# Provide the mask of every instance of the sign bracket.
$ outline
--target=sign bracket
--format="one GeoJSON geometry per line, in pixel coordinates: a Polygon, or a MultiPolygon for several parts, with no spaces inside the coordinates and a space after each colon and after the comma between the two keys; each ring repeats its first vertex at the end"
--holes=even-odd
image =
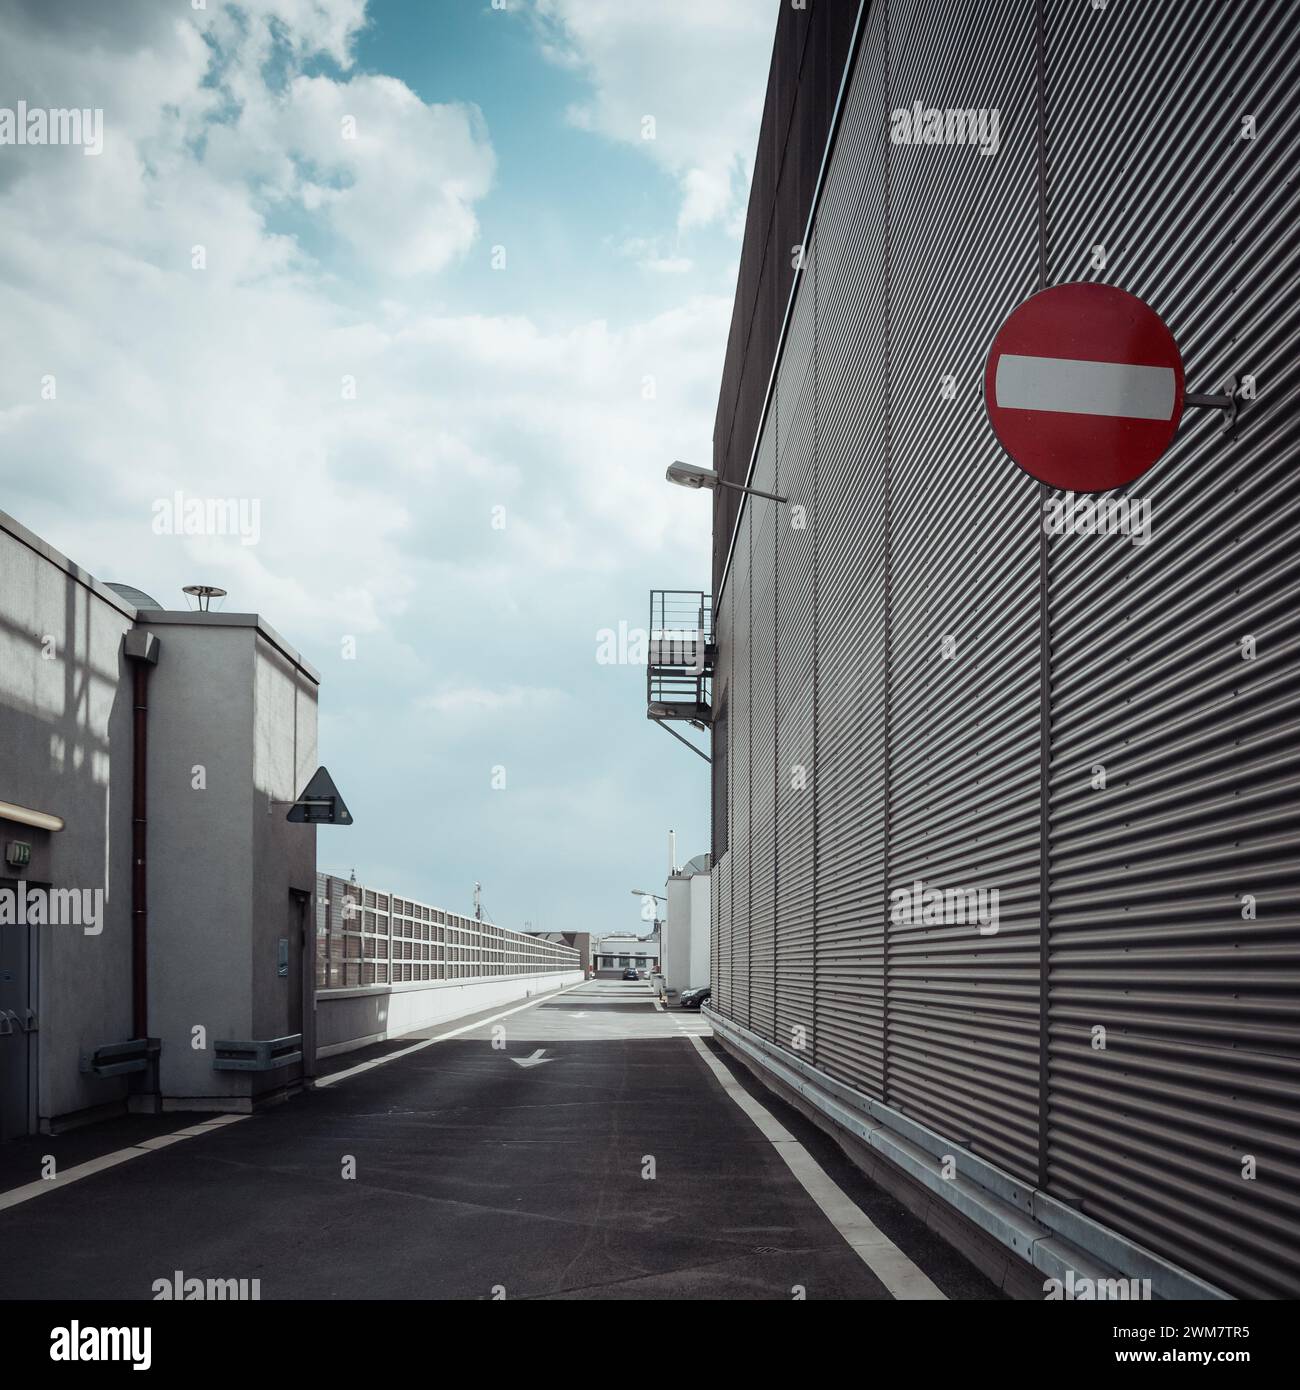
{"type": "Polygon", "coordinates": [[[1189,393],[1184,394],[1184,406],[1217,409],[1224,411],[1224,419],[1221,432],[1229,434],[1234,430],[1238,414],[1237,383],[1236,378],[1230,376],[1225,381],[1226,394],[1189,393]]]}

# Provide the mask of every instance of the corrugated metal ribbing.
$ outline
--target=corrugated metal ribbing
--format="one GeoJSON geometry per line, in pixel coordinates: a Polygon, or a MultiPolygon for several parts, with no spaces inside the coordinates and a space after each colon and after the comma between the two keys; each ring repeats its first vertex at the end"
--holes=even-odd
{"type": "MultiPolygon", "coordinates": [[[[753,172],[750,201],[737,279],[736,294],[714,430],[714,465],[723,477],[742,484],[745,480],[793,275],[789,247],[803,235],[859,6],[857,0],[807,0],[798,7],[783,0],[768,0],[775,20],[776,38],[753,172]]],[[[714,593],[719,590],[723,566],[742,495],[730,489],[715,490],[714,593]]]]}
{"type": "Polygon", "coordinates": [[[713,684],[716,697],[727,712],[728,765],[727,804],[721,813],[727,817],[727,851],[715,862],[712,874],[712,911],[716,911],[714,938],[711,944],[711,1007],[728,1017],[732,1016],[731,1000],[732,872],[735,856],[731,838],[737,813],[737,792],[731,765],[735,754],[731,736],[731,694],[734,684],[732,653],[734,649],[733,597],[737,587],[727,585],[716,607],[714,616],[718,655],[713,684]]]}
{"type": "MultiPolygon", "coordinates": [[[[750,1019],[751,830],[753,785],[751,774],[751,707],[752,703],[750,558],[752,546],[752,509],[747,506],[742,516],[731,572],[736,583],[728,583],[731,601],[733,679],[729,724],[729,774],[733,788],[730,839],[732,929],[730,982],[732,1017],[748,1026],[750,1019]]],[[[765,682],[771,679],[770,671],[764,675],[765,682]]]]}
{"type": "Polygon", "coordinates": [[[1008,309],[1035,289],[1037,262],[1033,0],[974,8],[955,23],[949,2],[890,0],[891,108],[998,110],[1000,147],[991,157],[970,144],[894,145],[891,190],[891,525],[889,679],[888,887],[891,895],[941,893],[948,904],[919,913],[891,897],[887,958],[888,1102],[1021,1177],[1034,1178],[1038,1162],[1040,765],[1039,527],[1036,484],[1010,462],[989,431],[982,400],[982,374],[990,340],[1008,309]]]}
{"type": "Polygon", "coordinates": [[[776,797],[777,873],[776,928],[777,989],[775,1041],[810,1056],[813,1033],[814,902],[814,718],[815,548],[814,444],[816,368],[814,364],[816,236],[806,250],[804,280],[797,300],[778,381],[778,491],[790,499],[777,519],[778,577],[776,672],[778,695],[776,797]]]}
{"type": "Polygon", "coordinates": [[[1227,372],[1256,374],[1260,398],[1246,408],[1234,443],[1222,437],[1217,413],[1191,409],[1173,450],[1128,492],[1152,506],[1150,540],[1137,546],[1120,536],[1061,535],[1052,539],[1050,580],[1052,677],[1049,1190],[1240,1297],[1300,1295],[1300,581],[1300,375],[1294,346],[1300,333],[1300,219],[1294,171],[1300,131],[1294,9],[1259,3],[1234,5],[1229,27],[1218,3],[1188,3],[1114,8],[1101,19],[1062,2],[1049,7],[1049,258],[1053,280],[1101,279],[1139,294],[1163,315],[1181,345],[1189,390],[1216,391],[1227,372]],[[1242,139],[1245,115],[1257,120],[1255,139],[1242,139]],[[1096,245],[1106,248],[1106,269],[1092,266],[1096,245]]]}
{"type": "MultiPolygon", "coordinates": [[[[726,890],[726,876],[730,876],[730,852],[722,848],[731,826],[724,826],[721,834],[716,827],[713,836],[713,862],[709,872],[709,982],[713,989],[712,1004],[715,1009],[721,1009],[720,984],[722,977],[722,930],[731,931],[731,902],[726,890]]],[[[730,670],[731,632],[726,623],[726,599],[713,608],[713,635],[717,644],[717,665],[713,675],[714,707],[726,710],[728,675],[730,670]]],[[[716,726],[713,735],[713,827],[729,815],[730,795],[729,785],[717,782],[717,760],[719,756],[719,737],[726,737],[726,724],[722,725],[722,736],[716,726]]]]}
{"type": "Polygon", "coordinates": [[[817,760],[813,772],[817,819],[814,1060],[831,1074],[879,1097],[882,1083],[883,711],[885,401],[886,397],[886,89],[882,7],[873,5],[842,118],[841,153],[831,164],[818,217],[816,278],[802,287],[816,290],[819,434],[817,543],[818,629],[817,760]]]}
{"type": "Polygon", "coordinates": [[[715,938],[711,945],[711,1007],[728,1017],[732,1016],[730,985],[731,972],[730,959],[730,945],[732,926],[731,888],[731,868],[732,858],[730,850],[714,869],[713,896],[716,900],[717,924],[715,938]]]}
{"type": "MultiPolygon", "coordinates": [[[[773,673],[773,677],[752,684],[750,767],[751,789],[751,887],[749,936],[752,1028],[768,1039],[774,1038],[776,985],[775,972],[775,857],[776,649],[776,503],[752,497],[750,507],[753,529],[751,560],[751,662],[754,670],[773,673]]],[[[776,491],[775,432],[767,431],[756,465],[754,486],[765,491],[776,491]]]]}

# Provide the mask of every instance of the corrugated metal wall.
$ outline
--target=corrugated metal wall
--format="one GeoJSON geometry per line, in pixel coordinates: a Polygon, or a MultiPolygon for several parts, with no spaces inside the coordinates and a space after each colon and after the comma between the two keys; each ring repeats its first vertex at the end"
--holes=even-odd
{"type": "MultiPolygon", "coordinates": [[[[742,483],[749,468],[785,308],[796,273],[789,250],[802,237],[824,151],[829,120],[834,109],[858,9],[857,0],[805,0],[799,7],[785,0],[772,6],[777,31],[752,180],[749,215],[744,234],[735,299],[714,433],[714,467],[726,478],[742,483]]],[[[713,565],[714,591],[718,591],[741,493],[719,488],[714,493],[715,548],[713,565]]]]}
{"type": "Polygon", "coordinates": [[[789,506],[746,502],[718,611],[729,713],[729,849],[715,868],[714,1006],[821,1068],[1237,1295],[1300,1294],[1300,485],[1297,465],[1300,82],[1297,7],[1242,3],[1228,26],[1211,0],[1094,7],[1075,0],[1018,0],[974,9],[951,0],[895,0],[869,5],[762,429],[756,485],[789,494],[789,506]],[[1152,505],[1152,538],[1043,535],[1045,492],[1005,458],[987,426],[980,385],[995,328],[1041,279],[1115,283],[1152,303],[1181,343],[1190,390],[1215,391],[1227,373],[1255,375],[1259,393],[1229,441],[1215,412],[1189,410],[1173,449],[1128,492],[1152,505]],[[890,145],[890,111],[910,104],[999,110],[1000,150],[890,145]],[[919,882],[927,888],[998,890],[997,932],[950,921],[889,920],[893,895],[919,882]]]}
{"type": "MultiPolygon", "coordinates": [[[[751,794],[750,882],[750,1025],[771,1037],[775,1026],[775,876],[776,674],[771,679],[752,682],[750,766],[751,794]]],[[[776,672],[776,525],[778,505],[768,500],[756,498],[748,513],[752,527],[751,550],[751,670],[776,672]]],[[[776,429],[765,434],[755,470],[756,486],[768,492],[776,489],[776,429]]]]}
{"type": "MultiPolygon", "coordinates": [[[[920,881],[926,890],[997,889],[998,931],[983,936],[970,922],[889,924],[887,1101],[1027,1180],[1037,1171],[1040,783],[1039,531],[1034,522],[1038,485],[1009,461],[988,428],[980,386],[988,346],[1008,308],[1037,288],[1036,142],[1009,137],[994,158],[950,144],[895,149],[890,172],[890,520],[888,880],[891,891],[920,881]]],[[[890,0],[890,110],[913,106],[996,108],[1007,131],[1033,130],[1035,88],[1033,0],[978,7],[955,26],[951,6],[931,0],[890,0]]]]}
{"type": "Polygon", "coordinates": [[[872,14],[844,117],[844,142],[859,152],[853,161],[834,161],[828,171],[824,207],[817,225],[814,289],[816,309],[818,454],[817,459],[817,755],[813,773],[817,814],[815,939],[816,947],[814,1061],[839,1078],[878,1094],[883,1080],[883,935],[880,908],[883,893],[885,496],[887,364],[886,282],[887,274],[885,115],[887,81],[883,55],[883,15],[872,14]]]}
{"type": "Polygon", "coordinates": [[[1248,1297],[1300,1293],[1300,731],[1300,486],[1297,482],[1297,151],[1300,145],[1295,6],[1238,4],[1226,33],[1219,4],[1117,6],[1100,27],[1070,4],[1047,7],[1050,280],[1100,280],[1124,286],[1157,307],[1179,342],[1191,390],[1216,391],[1225,374],[1257,373],[1260,391],[1231,444],[1220,434],[1218,413],[1192,411],[1165,459],[1128,491],[1152,504],[1152,539],[1142,547],[1055,536],[1051,543],[1050,1105],[1047,1152],[1050,1187],[1099,1218],[1248,1297]],[[1085,76],[1104,67],[1109,80],[1099,93],[1085,76]],[[1255,140],[1242,139],[1242,116],[1255,114],[1255,140]],[[1097,244],[1106,247],[1106,269],[1092,266],[1097,244]],[[1256,639],[1256,658],[1243,659],[1245,637],[1256,639]],[[1258,1176],[1242,1177],[1252,1155],[1258,1176]]]}
{"type": "MultiPolygon", "coordinates": [[[[776,996],[776,1029],[784,1044],[811,1059],[814,1037],[815,748],[814,744],[815,668],[815,444],[816,418],[815,295],[804,294],[797,301],[790,341],[781,368],[775,491],[790,498],[789,508],[776,508],[777,562],[776,685],[780,717],[776,729],[776,958],[779,987],[776,996]]],[[[814,276],[817,256],[815,243],[804,251],[806,275],[814,276]]]]}
{"type": "Polygon", "coordinates": [[[728,604],[733,639],[729,729],[729,772],[731,784],[729,882],[732,923],[728,954],[728,1015],[748,1026],[750,1018],[749,956],[752,847],[750,833],[752,818],[750,714],[753,683],[750,658],[752,644],[750,566],[752,539],[752,513],[747,510],[741,519],[733,564],[739,580],[728,604]]]}
{"type": "Polygon", "coordinates": [[[732,765],[739,757],[732,736],[731,694],[734,650],[733,598],[739,586],[727,587],[714,607],[715,638],[719,647],[713,683],[714,709],[722,709],[725,719],[726,758],[724,783],[717,780],[721,767],[716,739],[713,751],[713,795],[725,803],[715,810],[715,823],[724,818],[727,824],[726,851],[714,843],[711,893],[713,924],[711,946],[711,968],[712,1004],[719,1011],[731,1016],[731,947],[735,918],[732,896],[733,865],[736,858],[730,847],[737,829],[735,819],[739,802],[732,765]]]}

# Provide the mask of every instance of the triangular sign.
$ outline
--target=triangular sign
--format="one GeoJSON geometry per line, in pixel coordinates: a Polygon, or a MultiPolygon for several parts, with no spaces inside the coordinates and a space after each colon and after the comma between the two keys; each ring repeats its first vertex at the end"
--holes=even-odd
{"type": "Polygon", "coordinates": [[[290,809],[286,818],[290,822],[301,823],[351,825],[352,817],[327,770],[322,766],[316,772],[290,809]]]}

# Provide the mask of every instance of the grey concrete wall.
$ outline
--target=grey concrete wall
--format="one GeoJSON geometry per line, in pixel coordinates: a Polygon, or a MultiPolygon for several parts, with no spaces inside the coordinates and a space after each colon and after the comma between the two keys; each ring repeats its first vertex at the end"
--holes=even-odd
{"type": "Polygon", "coordinates": [[[708,874],[682,875],[670,876],[666,883],[667,908],[663,937],[663,972],[667,990],[676,993],[709,984],[710,878],[708,874]]]}
{"type": "MultiPolygon", "coordinates": [[[[265,1040],[303,1031],[307,1038],[304,1055],[312,1055],[315,937],[316,827],[286,821],[287,805],[267,808],[268,798],[282,803],[296,798],[318,766],[316,681],[266,639],[258,637],[254,689],[252,818],[253,840],[253,929],[251,948],[252,1037],[265,1040]],[[282,937],[290,938],[290,975],[281,978],[277,973],[278,943],[282,937]],[[291,906],[291,889],[306,896],[301,921],[291,906]],[[298,939],[303,925],[306,940],[298,939]]],[[[259,1085],[281,1084],[303,1070],[299,1066],[260,1076],[259,1085]]],[[[346,839],[347,828],[331,828],[325,833],[346,839]]]]}
{"type": "Polygon", "coordinates": [[[711,908],[711,874],[695,874],[690,880],[690,910],[689,963],[690,988],[703,987],[710,984],[711,908]]]}
{"type": "Polygon", "coordinates": [[[255,628],[153,622],[162,650],[150,683],[149,748],[149,1029],[162,1040],[159,1086],[164,1097],[248,1096],[248,1074],[212,1070],[213,1041],[253,1037],[249,974],[253,932],[253,749],[255,628]],[[194,1028],[203,1028],[202,1049],[193,1048],[194,1028]]]}
{"type": "Polygon", "coordinates": [[[148,760],[149,1034],[162,1040],[160,1087],[164,1100],[244,1107],[251,1096],[295,1078],[301,1067],[266,1074],[213,1070],[213,1045],[218,1039],[253,1040],[311,1029],[313,930],[301,941],[290,924],[290,889],[305,893],[309,928],[315,881],[315,829],[285,822],[285,805],[268,812],[268,797],[291,802],[317,767],[317,674],[256,615],[141,612],[0,513],[0,800],[63,817],[66,829],[51,834],[0,821],[0,840],[23,839],[34,845],[28,881],[105,892],[105,912],[99,935],[62,925],[40,930],[38,1114],[45,1122],[125,1101],[129,1082],[80,1072],[81,1055],[131,1036],[132,669],[122,652],[122,638],[137,622],[159,638],[159,660],[149,679],[148,760]],[[278,975],[278,942],[292,935],[289,976],[278,975]]]}
{"type": "Polygon", "coordinates": [[[300,1064],[270,1072],[217,1071],[213,1069],[214,1042],[266,1040],[310,1028],[310,1010],[303,1007],[303,970],[310,990],[314,930],[301,942],[291,918],[291,888],[305,893],[310,929],[315,881],[315,828],[286,822],[287,805],[268,807],[268,799],[291,802],[317,767],[317,678],[254,614],[167,614],[148,617],[163,646],[151,699],[150,796],[150,1029],[162,1039],[161,1091],[166,1103],[250,1098],[302,1076],[300,1064]],[[290,937],[290,972],[278,975],[278,942],[290,937]],[[191,1045],[196,1026],[204,1028],[202,1049],[191,1045]]]}
{"type": "Polygon", "coordinates": [[[105,890],[105,917],[101,934],[90,937],[75,927],[47,926],[40,929],[39,1048],[39,1114],[42,1121],[120,1100],[127,1090],[124,1079],[83,1076],[78,1069],[79,1053],[130,1036],[130,861],[131,683],[121,639],[132,625],[133,609],[7,517],[0,513],[0,799],[62,816],[67,828],[45,837],[6,821],[2,836],[40,842],[34,869],[58,887],[105,890]]]}

